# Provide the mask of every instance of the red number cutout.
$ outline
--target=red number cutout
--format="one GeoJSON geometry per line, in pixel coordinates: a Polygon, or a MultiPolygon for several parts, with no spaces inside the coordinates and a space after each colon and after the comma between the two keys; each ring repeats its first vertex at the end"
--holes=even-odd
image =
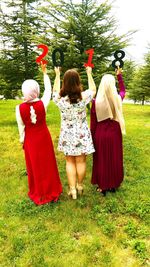
{"type": "Polygon", "coordinates": [[[88,54],[89,54],[88,61],[87,63],[84,63],[84,67],[87,67],[88,66],[92,68],[94,67],[94,64],[92,62],[93,55],[94,53],[94,49],[92,48],[93,49],[86,50],[85,53],[88,54]]]}
{"type": "Polygon", "coordinates": [[[48,47],[46,45],[42,44],[41,44],[36,47],[43,49],[43,53],[39,56],[36,58],[36,63],[40,64],[43,63],[41,64],[46,64],[49,62],[47,60],[43,60],[43,58],[47,55],[48,51],[48,47]]]}

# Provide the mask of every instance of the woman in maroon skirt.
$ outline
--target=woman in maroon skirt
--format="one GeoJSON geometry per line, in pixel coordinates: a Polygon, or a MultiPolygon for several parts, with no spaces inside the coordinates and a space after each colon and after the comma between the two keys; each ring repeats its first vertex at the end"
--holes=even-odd
{"type": "Polygon", "coordinates": [[[115,192],[115,189],[118,188],[123,180],[123,159],[122,136],[125,132],[125,125],[122,110],[122,101],[125,95],[125,88],[124,83],[122,78],[121,69],[118,68],[117,72],[117,76],[119,84],[120,93],[118,95],[115,83],[115,79],[113,75],[107,74],[102,77],[97,94],[96,99],[94,99],[92,103],[91,114],[91,131],[94,144],[96,152],[93,155],[93,164],[92,177],[91,184],[97,184],[98,186],[97,190],[105,195],[107,191],[115,192]]]}
{"type": "Polygon", "coordinates": [[[47,127],[46,122],[46,110],[50,100],[51,96],[51,86],[49,78],[46,73],[46,69],[44,65],[42,67],[44,75],[44,80],[45,90],[43,96],[40,101],[39,97],[38,99],[40,91],[38,83],[34,80],[26,80],[22,85],[22,90],[24,97],[25,102],[16,107],[16,117],[18,125],[20,136],[20,141],[23,145],[25,154],[26,165],[27,169],[29,190],[28,195],[33,202],[38,205],[44,204],[53,201],[57,201],[62,191],[62,187],[59,175],[51,136],[47,127]]]}

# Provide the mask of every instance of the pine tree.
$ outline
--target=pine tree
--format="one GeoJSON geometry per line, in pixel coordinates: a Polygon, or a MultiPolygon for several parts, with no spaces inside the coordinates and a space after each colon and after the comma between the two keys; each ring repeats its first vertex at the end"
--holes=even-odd
{"type": "Polygon", "coordinates": [[[36,36],[38,35],[39,29],[38,15],[32,3],[38,1],[28,0],[9,0],[4,2],[3,3],[3,9],[0,10],[1,16],[1,21],[2,29],[1,33],[2,37],[2,44],[3,52],[2,50],[1,71],[1,75],[7,83],[7,90],[10,91],[10,97],[11,95],[11,90],[14,89],[17,91],[20,87],[21,83],[28,78],[33,78],[37,72],[37,65],[35,62],[35,56],[36,36]]]}
{"type": "Polygon", "coordinates": [[[123,68],[123,77],[126,89],[126,91],[127,93],[129,89],[130,91],[130,84],[132,83],[135,71],[136,71],[136,65],[134,61],[130,60],[125,60],[123,68]]]}
{"type": "Polygon", "coordinates": [[[97,85],[99,84],[101,76],[110,67],[110,58],[116,49],[124,48],[127,44],[131,33],[125,34],[119,37],[115,32],[117,23],[112,15],[110,15],[111,5],[107,1],[103,2],[94,0],[82,0],[79,4],[74,4],[72,0],[56,0],[58,1],[50,0],[4,0],[5,5],[5,9],[1,10],[1,22],[2,46],[3,48],[1,64],[0,79],[5,81],[6,86],[8,90],[13,89],[18,89],[24,79],[31,78],[37,78],[40,82],[40,77],[37,65],[35,59],[37,52],[36,45],[40,43],[48,44],[49,49],[49,53],[47,57],[49,62],[48,69],[51,69],[51,78],[54,73],[52,70],[53,66],[51,55],[53,50],[57,47],[61,48],[63,51],[65,56],[65,60],[62,71],[64,71],[69,68],[77,68],[81,74],[83,82],[86,86],[87,78],[83,65],[87,60],[88,56],[84,52],[90,48],[94,48],[93,62],[95,66],[94,71],[96,73],[95,78],[97,85]]]}
{"type": "Polygon", "coordinates": [[[142,103],[143,106],[146,100],[149,101],[150,99],[150,49],[145,56],[145,63],[144,65],[139,67],[135,72],[133,76],[133,80],[130,82],[129,87],[129,97],[135,101],[135,102],[139,101],[143,102],[142,103]]]}
{"type": "Polygon", "coordinates": [[[143,88],[142,103],[143,105],[145,100],[150,100],[150,47],[148,52],[145,56],[145,64],[141,71],[141,87],[143,88]]]}
{"type": "Polygon", "coordinates": [[[104,63],[108,63],[110,61],[110,57],[117,49],[124,48],[127,44],[129,40],[130,32],[121,36],[117,36],[115,32],[117,23],[113,16],[110,14],[111,8],[111,4],[108,4],[108,1],[102,1],[99,5],[99,1],[89,0],[82,0],[79,4],[74,4],[72,0],[65,1],[63,0],[59,0],[55,2],[51,0],[47,0],[47,6],[41,8],[42,12],[45,13],[46,20],[47,30],[49,34],[49,45],[53,48],[57,46],[62,48],[65,54],[65,60],[64,69],[68,68],[75,67],[82,71],[83,67],[83,63],[87,61],[87,55],[84,53],[86,49],[94,48],[95,54],[94,52],[93,62],[95,65],[96,72],[99,73],[103,72],[104,68],[104,63]],[[70,51],[72,51],[72,56],[70,56],[70,51]]]}

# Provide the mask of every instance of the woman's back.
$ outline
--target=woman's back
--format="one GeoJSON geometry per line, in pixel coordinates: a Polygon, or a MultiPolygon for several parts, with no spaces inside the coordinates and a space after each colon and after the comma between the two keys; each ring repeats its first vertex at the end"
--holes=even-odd
{"type": "Polygon", "coordinates": [[[55,95],[53,99],[59,108],[61,113],[61,130],[58,147],[61,152],[62,150],[65,154],[74,155],[79,155],[84,153],[87,154],[94,152],[91,136],[88,126],[86,115],[86,105],[92,100],[93,96],[93,92],[89,89],[84,92],[82,92],[82,100],[79,100],[77,103],[71,104],[68,96],[62,97],[60,97],[58,93],[56,94],[55,95]]]}
{"type": "Polygon", "coordinates": [[[42,124],[46,123],[45,118],[45,109],[42,101],[40,99],[39,101],[28,103],[25,102],[20,105],[19,110],[20,108],[20,113],[23,121],[25,125],[25,127],[30,128],[34,128],[42,124]]]}

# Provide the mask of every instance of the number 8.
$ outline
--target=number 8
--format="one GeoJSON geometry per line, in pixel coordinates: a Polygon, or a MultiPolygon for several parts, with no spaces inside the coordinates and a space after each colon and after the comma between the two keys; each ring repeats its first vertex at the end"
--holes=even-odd
{"type": "Polygon", "coordinates": [[[125,57],[125,52],[122,50],[117,50],[114,54],[114,58],[116,59],[112,61],[112,65],[115,69],[118,65],[121,69],[123,67],[124,63],[122,59],[125,57]],[[118,55],[122,54],[121,55],[121,56],[118,55]]]}

